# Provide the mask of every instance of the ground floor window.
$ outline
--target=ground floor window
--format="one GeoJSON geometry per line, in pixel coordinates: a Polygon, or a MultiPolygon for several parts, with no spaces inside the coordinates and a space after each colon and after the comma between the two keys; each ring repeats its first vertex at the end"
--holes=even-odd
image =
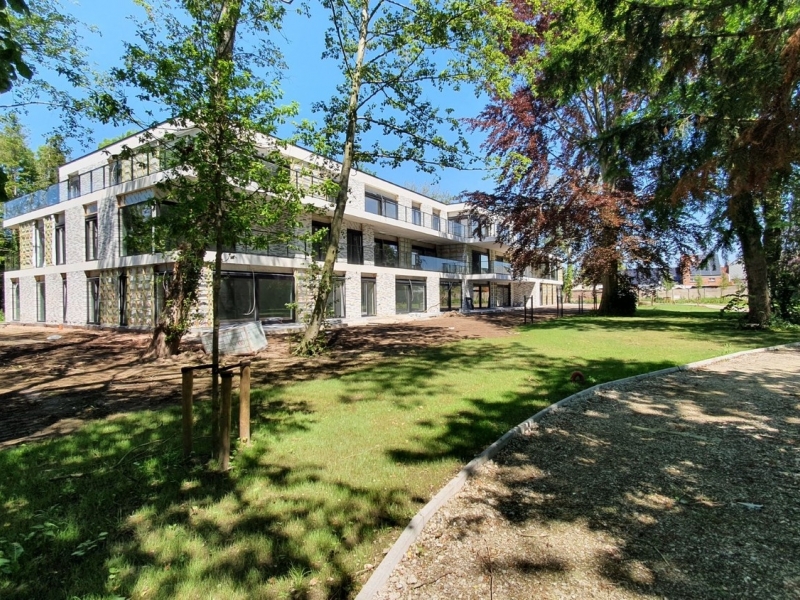
{"type": "Polygon", "coordinates": [[[329,317],[336,318],[345,318],[345,279],[342,277],[334,277],[333,284],[328,300],[327,313],[329,317]]]}
{"type": "Polygon", "coordinates": [[[295,318],[293,309],[286,306],[294,302],[294,278],[290,275],[225,273],[222,277],[220,293],[220,319],[230,321],[263,320],[272,321],[291,321],[295,318]]]}
{"type": "Polygon", "coordinates": [[[127,275],[121,275],[118,280],[119,317],[119,326],[127,326],[127,314],[128,292],[128,282],[127,275]]]}
{"type": "Polygon", "coordinates": [[[424,281],[404,280],[396,280],[396,313],[401,314],[413,312],[425,312],[426,308],[426,284],[424,281]]]}
{"type": "Polygon", "coordinates": [[[462,306],[462,287],[461,282],[440,282],[440,311],[459,310],[462,306]]]}
{"type": "Polygon", "coordinates": [[[362,279],[361,286],[361,310],[362,316],[373,316],[377,314],[376,309],[376,281],[373,279],[362,279]]]}
{"type": "Polygon", "coordinates": [[[473,284],[472,291],[472,297],[473,309],[490,308],[490,286],[487,284],[473,284]]]}
{"type": "Polygon", "coordinates": [[[37,321],[42,322],[46,321],[46,293],[44,280],[37,280],[36,283],[37,316],[37,321]]]}
{"type": "Polygon", "coordinates": [[[497,285],[497,292],[496,305],[499,307],[511,307],[511,285],[497,285]]]}
{"type": "Polygon", "coordinates": [[[100,320],[100,279],[96,277],[87,279],[87,324],[99,324],[100,320]]]}
{"type": "Polygon", "coordinates": [[[19,281],[12,281],[12,320],[16,321],[20,321],[20,286],[19,281]]]}
{"type": "Polygon", "coordinates": [[[66,274],[62,274],[62,321],[65,322],[67,321],[67,309],[68,299],[67,282],[67,278],[66,274]]]}

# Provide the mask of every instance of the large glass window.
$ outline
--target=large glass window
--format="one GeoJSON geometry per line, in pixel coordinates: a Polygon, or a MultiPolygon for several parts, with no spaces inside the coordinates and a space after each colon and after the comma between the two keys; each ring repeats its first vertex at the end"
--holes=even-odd
{"type": "Polygon", "coordinates": [[[95,278],[87,278],[87,324],[99,324],[100,320],[100,279],[95,277],[95,278]]]}
{"type": "Polygon", "coordinates": [[[40,220],[34,221],[32,244],[34,267],[43,267],[45,258],[44,243],[45,245],[44,221],[40,220]]]}
{"type": "Polygon", "coordinates": [[[56,215],[55,238],[55,262],[58,266],[66,263],[66,250],[65,227],[65,217],[64,212],[60,214],[56,215]]]}
{"type": "Polygon", "coordinates": [[[86,217],[85,224],[85,259],[88,261],[93,260],[97,260],[98,256],[98,231],[97,208],[97,204],[94,203],[89,205],[85,206],[85,213],[86,217]]]}
{"type": "Polygon", "coordinates": [[[37,321],[42,322],[46,321],[46,297],[45,284],[44,280],[36,280],[36,289],[37,311],[37,321]]]}
{"type": "Polygon", "coordinates": [[[473,284],[472,295],[472,300],[473,308],[477,309],[482,308],[490,308],[490,286],[487,284],[473,284]]]}
{"type": "Polygon", "coordinates": [[[129,256],[150,253],[154,251],[152,225],[150,221],[154,215],[154,206],[148,202],[121,207],[119,211],[120,219],[120,250],[121,256],[129,256]]]}
{"type": "Polygon", "coordinates": [[[328,300],[327,314],[331,317],[336,318],[346,318],[345,307],[345,278],[338,277],[333,279],[333,285],[328,300]]]}
{"type": "Polygon", "coordinates": [[[294,317],[293,309],[286,306],[294,302],[294,279],[291,275],[241,274],[228,273],[223,275],[220,293],[220,319],[228,321],[263,320],[291,321],[294,317]]]}
{"type": "Polygon", "coordinates": [[[396,267],[398,266],[399,251],[397,242],[377,239],[375,241],[375,264],[379,266],[396,267]]]}
{"type": "Polygon", "coordinates": [[[396,313],[400,314],[412,312],[425,312],[426,308],[426,303],[425,299],[426,291],[426,285],[424,281],[402,280],[396,281],[396,313]]]}
{"type": "Polygon", "coordinates": [[[398,205],[396,201],[375,192],[365,192],[365,210],[370,213],[394,219],[398,219],[398,205]]]}
{"type": "Polygon", "coordinates": [[[320,240],[313,243],[312,250],[312,258],[317,261],[324,261],[326,257],[327,252],[330,241],[330,224],[313,221],[312,224],[312,234],[317,234],[324,231],[320,240]]]}
{"type": "Polygon", "coordinates": [[[19,281],[12,281],[12,321],[20,321],[20,286],[19,281]]]}
{"type": "Polygon", "coordinates": [[[472,274],[486,274],[490,272],[489,261],[489,253],[472,250],[472,274]]]}
{"type": "Polygon", "coordinates": [[[422,216],[421,209],[419,205],[412,205],[412,223],[415,225],[422,226],[422,216]]]}
{"type": "Polygon", "coordinates": [[[361,308],[362,316],[372,316],[376,315],[376,281],[373,279],[362,279],[361,286],[361,308]]]}
{"type": "Polygon", "coordinates": [[[462,287],[460,282],[442,282],[440,285],[440,311],[457,310],[461,308],[462,302],[462,287]]]}
{"type": "Polygon", "coordinates": [[[71,199],[79,197],[81,194],[81,182],[79,174],[73,174],[68,177],[68,198],[71,199]]]}
{"type": "Polygon", "coordinates": [[[497,285],[497,294],[496,305],[502,307],[511,307],[511,287],[507,285],[497,285]]]}
{"type": "Polygon", "coordinates": [[[118,282],[119,317],[119,326],[127,326],[128,322],[127,312],[128,314],[128,280],[127,275],[124,274],[119,277],[118,282]]]}
{"type": "Polygon", "coordinates": [[[292,276],[269,275],[257,275],[258,285],[258,310],[257,319],[262,320],[274,320],[289,321],[293,320],[294,314],[292,309],[286,306],[294,302],[294,280],[292,276]]]}
{"type": "Polygon", "coordinates": [[[68,297],[67,278],[66,274],[62,274],[62,322],[67,322],[67,307],[68,297]]]}
{"type": "Polygon", "coordinates": [[[423,262],[422,257],[426,256],[431,257],[435,257],[436,253],[435,249],[415,246],[412,246],[411,251],[411,268],[418,269],[423,269],[423,262]]]}
{"type": "Polygon", "coordinates": [[[351,229],[347,229],[347,260],[349,264],[363,264],[363,236],[361,231],[351,229]]]}

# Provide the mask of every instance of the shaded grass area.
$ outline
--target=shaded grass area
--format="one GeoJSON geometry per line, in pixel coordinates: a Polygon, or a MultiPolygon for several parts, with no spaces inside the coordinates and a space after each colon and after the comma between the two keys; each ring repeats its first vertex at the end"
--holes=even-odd
{"type": "MultiPolygon", "coordinates": [[[[184,465],[180,455],[180,418],[178,408],[127,415],[92,424],[67,437],[0,451],[0,551],[7,562],[0,565],[0,598],[289,598],[351,598],[382,553],[421,505],[465,463],[507,430],[545,406],[583,388],[568,379],[579,368],[588,380],[585,386],[739,350],[797,340],[796,335],[738,330],[715,312],[683,306],[667,310],[645,309],[634,319],[579,317],[521,328],[518,335],[488,340],[472,340],[410,352],[368,365],[353,364],[337,376],[253,391],[253,444],[238,451],[229,474],[210,473],[198,461],[184,465]]],[[[199,403],[198,456],[208,456],[206,403],[199,403]]]]}

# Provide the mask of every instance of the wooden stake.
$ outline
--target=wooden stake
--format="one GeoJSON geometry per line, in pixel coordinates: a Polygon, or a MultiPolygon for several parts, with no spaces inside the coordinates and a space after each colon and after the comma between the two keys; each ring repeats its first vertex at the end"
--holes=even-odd
{"type": "Polygon", "coordinates": [[[218,462],[222,471],[226,471],[229,469],[230,449],[231,411],[231,402],[233,373],[229,371],[223,371],[220,373],[221,379],[221,403],[219,431],[219,451],[218,462]]]}
{"type": "Polygon", "coordinates": [[[250,362],[243,362],[241,365],[240,378],[239,401],[239,438],[241,443],[248,443],[250,439],[250,362]]]}
{"type": "Polygon", "coordinates": [[[184,367],[181,369],[182,379],[182,426],[183,454],[185,459],[188,459],[192,451],[193,408],[193,371],[191,367],[184,367]]]}

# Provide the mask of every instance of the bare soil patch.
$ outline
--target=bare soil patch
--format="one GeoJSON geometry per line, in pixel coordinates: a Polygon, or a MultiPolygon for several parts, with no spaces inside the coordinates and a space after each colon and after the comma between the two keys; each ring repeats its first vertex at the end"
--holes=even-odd
{"type": "Polygon", "coordinates": [[[800,348],[744,356],[693,372],[682,372],[602,391],[590,399],[551,413],[528,435],[519,437],[465,486],[461,493],[435,515],[378,596],[379,600],[424,599],[556,599],[749,598],[800,599],[800,348]]]}
{"type": "MultiPolygon", "coordinates": [[[[147,333],[5,325],[0,328],[0,448],[73,431],[88,420],[180,402],[180,366],[207,362],[208,358],[197,343],[185,343],[182,354],[167,360],[145,360],[141,358],[150,338],[147,333]]],[[[330,352],[313,359],[299,359],[291,354],[292,337],[288,335],[268,335],[269,347],[252,358],[254,384],[276,384],[331,375],[362,366],[368,361],[466,338],[496,337],[514,334],[513,328],[523,322],[519,311],[465,315],[449,313],[433,318],[342,328],[330,332],[330,352]]],[[[553,318],[554,311],[541,310],[538,319],[553,318]]],[[[196,387],[201,391],[208,378],[198,377],[196,387]]],[[[237,362],[239,358],[229,357],[227,362],[237,362]]]]}

